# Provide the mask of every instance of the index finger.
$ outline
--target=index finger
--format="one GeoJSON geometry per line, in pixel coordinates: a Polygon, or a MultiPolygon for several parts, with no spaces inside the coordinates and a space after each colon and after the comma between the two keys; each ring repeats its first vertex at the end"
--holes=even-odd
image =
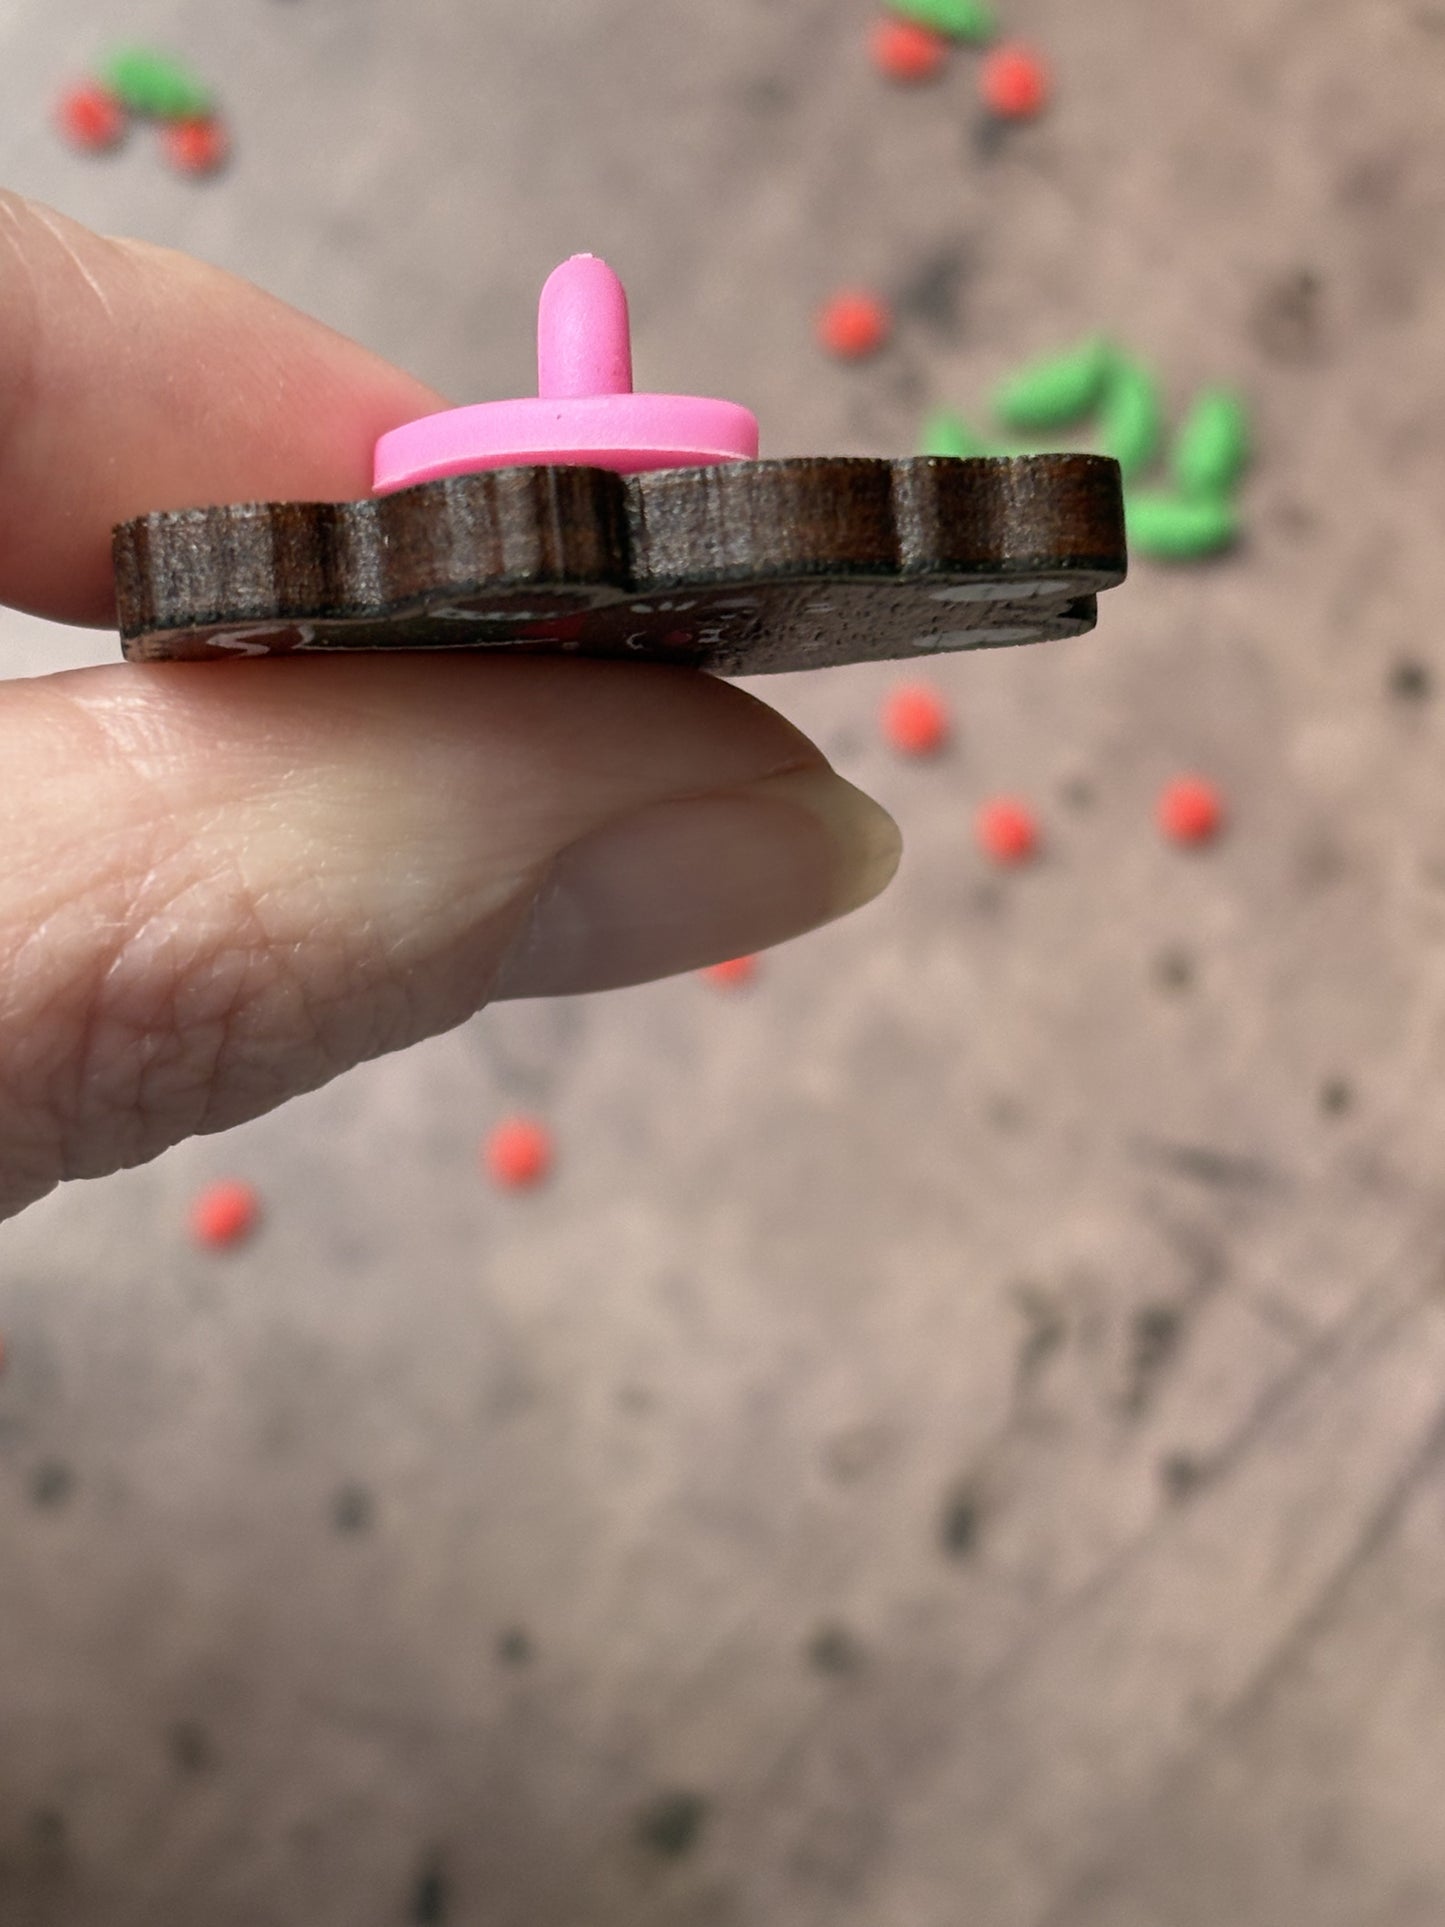
{"type": "Polygon", "coordinates": [[[371,492],[373,443],[383,432],[447,404],[433,390],[325,326],[224,271],[149,243],[98,236],[48,207],[0,192],[0,601],[55,620],[103,625],[115,620],[109,539],[114,523],[153,510],[235,501],[352,499],[371,492]]]}

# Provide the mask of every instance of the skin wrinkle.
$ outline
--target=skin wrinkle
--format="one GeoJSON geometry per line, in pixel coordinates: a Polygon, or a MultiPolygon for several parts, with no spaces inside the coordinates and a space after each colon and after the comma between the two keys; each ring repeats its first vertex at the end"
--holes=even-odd
{"type": "Polygon", "coordinates": [[[144,878],[135,878],[136,887],[128,888],[124,872],[109,887],[122,895],[124,907],[109,909],[93,883],[67,894],[47,917],[19,928],[7,947],[4,967],[5,1001],[0,1010],[0,1034],[12,1067],[23,1046],[35,1047],[43,1035],[45,1014],[72,996],[74,977],[94,976],[101,982],[134,938],[134,910],[140,899],[144,878]],[[70,930],[61,926],[82,904],[85,921],[84,954],[72,960],[70,953],[77,947],[70,930]]]}
{"type": "Polygon", "coordinates": [[[297,1050],[298,1065],[307,1064],[316,1041],[302,981],[286,970],[266,940],[252,906],[230,899],[228,929],[217,928],[187,955],[166,959],[167,932],[179,939],[186,930],[185,902],[203,883],[193,884],[135,934],[142,940],[159,929],[164,945],[159,969],[149,955],[138,979],[133,957],[150,946],[134,940],[123,949],[87,1004],[86,1032],[75,1055],[80,1061],[100,1068],[71,1110],[79,1126],[67,1157],[67,1175],[79,1175],[97,1167],[87,1140],[97,1135],[101,1160],[108,1156],[116,1120],[125,1120],[134,1162],[153,1153],[177,1133],[191,1134],[205,1129],[219,1087],[226,1082],[247,1012],[264,1001],[279,1039],[297,1050]],[[203,992],[205,1011],[185,1010],[192,991],[203,992]],[[148,1047],[137,1056],[124,1045],[143,1037],[148,1047]]]}
{"type": "MultiPolygon", "coordinates": [[[[59,987],[53,1000],[67,1013],[51,1041],[52,1075],[29,1077],[14,1108],[28,1119],[66,1119],[66,1129],[48,1134],[47,1162],[63,1179],[91,1175],[150,1157],[178,1136],[220,1129],[266,1109],[289,1089],[315,1088],[353,1061],[355,1037],[344,1037],[345,1023],[323,1023],[312,991],[319,958],[298,943],[273,944],[259,918],[247,916],[232,900],[226,921],[187,953],[155,965],[154,932],[188,934],[187,896],[210,887],[207,880],[191,880],[135,930],[79,1000],[74,979],[59,987]],[[148,952],[141,977],[135,970],[136,951],[148,952]]],[[[48,1028],[48,1005],[34,1014],[34,1027],[48,1028]]]]}
{"type": "MultiPolygon", "coordinates": [[[[120,795],[105,797],[99,812],[103,828],[82,822],[83,850],[92,861],[119,840],[125,859],[113,868],[117,878],[133,877],[136,889],[129,910],[138,899],[148,870],[180,852],[195,833],[178,822],[173,795],[166,790],[159,774],[142,767],[129,744],[109,724],[105,712],[78,700],[63,677],[19,684],[9,699],[16,712],[10,728],[40,743],[53,734],[64,749],[63,768],[84,768],[121,784],[120,795]],[[168,833],[168,841],[158,842],[145,862],[136,862],[137,847],[146,837],[168,833]],[[46,710],[59,706],[64,712],[58,731],[53,729],[46,710]],[[39,718],[25,712],[38,708],[39,718]]],[[[56,851],[53,828],[47,832],[43,854],[46,873],[52,876],[66,850],[56,851]]],[[[32,914],[29,891],[20,894],[24,914],[32,914]]]]}
{"type": "MultiPolygon", "coordinates": [[[[314,682],[296,687],[301,700],[283,708],[280,680],[237,718],[234,741],[216,733],[206,699],[217,685],[160,678],[126,688],[80,680],[30,685],[12,726],[31,740],[58,740],[57,773],[82,766],[101,781],[100,835],[83,826],[55,917],[35,921],[33,889],[10,880],[16,909],[8,987],[11,1025],[41,1051],[19,1076],[13,1042],[2,1082],[33,1143],[49,1117],[65,1118],[63,1131],[47,1136],[51,1168],[70,1178],[141,1160],[181,1135],[227,1128],[296,1090],[316,1087],[350,1064],[397,1048],[475,1011],[494,989],[507,947],[487,941],[507,921],[514,947],[526,944],[557,856],[532,861],[492,849],[478,874],[478,902],[420,949],[409,923],[385,916],[325,938],[355,898],[363,916],[368,867],[378,864],[376,823],[363,816],[347,851],[348,812],[327,821],[332,782],[355,774],[334,764],[338,742],[381,733],[392,686],[381,678],[348,684],[344,711],[314,682]],[[226,796],[200,797],[194,744],[210,740],[214,757],[242,756],[226,796]],[[58,948],[68,968],[42,999],[25,998],[28,954],[53,972],[58,948]],[[318,705],[334,733],[310,767],[302,746],[318,705]],[[308,870],[307,821],[318,806],[327,825],[308,870]],[[65,907],[84,903],[81,931],[64,929],[65,907]],[[194,710],[173,708],[177,688],[204,696],[194,710]],[[458,985],[440,965],[455,957],[458,985]],[[263,839],[253,863],[249,838],[263,839]]],[[[486,811],[530,848],[561,844],[558,855],[637,807],[634,759],[622,741],[613,768],[596,772],[597,729],[585,704],[559,718],[541,688],[520,705],[516,767],[493,771],[486,811]],[[567,791],[570,767],[593,762],[595,787],[614,794],[614,808],[580,819],[567,791]]],[[[750,782],[826,766],[813,746],[789,729],[774,754],[746,760],[750,782]]],[[[430,871],[426,844],[401,839],[379,860],[424,883],[430,871]]],[[[671,804],[725,797],[736,789],[741,768],[719,781],[671,785],[671,804]]],[[[426,734],[383,782],[413,783],[429,769],[426,734]]],[[[433,726],[440,777],[457,746],[444,715],[433,726]]],[[[448,837],[447,823],[422,809],[414,835],[448,837]]]]}
{"type": "MultiPolygon", "coordinates": [[[[173,1017],[181,975],[173,971],[150,972],[139,986],[132,965],[138,938],[153,928],[163,911],[151,914],[137,932],[130,920],[107,919],[108,944],[97,940],[29,1014],[27,1037],[45,1041],[35,1060],[18,1076],[12,1054],[8,1083],[29,1113],[67,1120],[55,1143],[63,1176],[86,1174],[95,1161],[85,1147],[92,1134],[121,1139],[123,1147],[144,1136],[153,1108],[148,1097],[158,1073],[165,1068],[164,1040],[170,1037],[178,1054],[193,1060],[207,1033],[200,1025],[183,1032],[173,1017]],[[137,1054],[133,1042],[146,1037],[152,1048],[137,1054]],[[138,989],[141,999],[134,1010],[127,1008],[138,989]]],[[[184,1122],[189,1108],[177,1103],[178,1090],[168,1092],[168,1105],[177,1122],[184,1122]]],[[[203,1089],[215,1063],[197,1065],[198,1089],[203,1089]]]]}
{"type": "MultiPolygon", "coordinates": [[[[11,1046],[4,1086],[22,1118],[66,1117],[71,1127],[51,1138],[52,1158],[66,1177],[98,1168],[89,1139],[104,1143],[120,1129],[122,1161],[137,1143],[156,1149],[175,1125],[200,1129],[224,1063],[226,1036],[239,1010],[238,994],[207,1026],[180,1023],[179,1009],[186,984],[198,970],[215,977],[215,958],[157,969],[149,941],[168,919],[177,932],[191,927],[204,947],[211,926],[226,947],[266,964],[271,998],[286,954],[276,950],[247,896],[239,870],[229,891],[216,878],[184,873],[192,852],[207,845],[181,830],[159,775],[143,767],[104,717],[51,684],[44,694],[61,698],[72,722],[100,752],[94,759],[123,789],[115,808],[123,851],[121,862],[69,890],[54,916],[22,927],[4,976],[11,998],[26,985],[26,956],[37,955],[48,974],[53,971],[57,918],[78,900],[86,906],[85,952],[35,1006],[10,1013],[3,1031],[44,1047],[18,1077],[11,1046]],[[177,1048],[168,1055],[156,1047],[139,1062],[131,1049],[114,1047],[117,1029],[123,1041],[143,1034],[155,1045],[169,1034],[177,1048]],[[215,898],[197,923],[176,911],[198,889],[215,898]],[[167,1082],[162,1103],[158,1083],[178,1058],[188,1066],[188,1079],[167,1082]],[[144,979],[135,978],[137,955],[147,956],[144,979]],[[147,835],[157,838],[154,850],[138,850],[147,835]],[[140,1007],[130,1015],[126,1006],[138,997],[140,1007]]],[[[103,861],[112,851],[104,846],[95,853],[103,861]]],[[[304,1047],[305,1033],[289,1032],[304,1047]]]]}
{"type": "MultiPolygon", "coordinates": [[[[10,277],[5,277],[0,302],[0,352],[4,358],[4,380],[0,380],[0,452],[13,447],[18,424],[37,412],[38,377],[37,360],[40,337],[38,289],[34,267],[22,244],[23,222],[17,210],[17,197],[0,188],[0,215],[5,221],[0,233],[10,255],[18,262],[24,276],[23,287],[17,287],[10,277]]],[[[0,453],[0,476],[4,473],[5,457],[0,453]]]]}
{"type": "MultiPolygon", "coordinates": [[[[236,849],[224,850],[230,870],[183,876],[134,929],[86,1000],[86,1025],[76,1053],[83,1064],[126,1063],[114,1040],[144,1036],[152,1045],[141,1060],[129,1059],[135,1082],[95,1079],[77,1111],[83,1134],[110,1132],[117,1115],[133,1119],[142,1157],[177,1135],[208,1132],[264,1109],[277,1092],[276,1056],[284,1052],[288,1087],[316,1088],[358,1059],[412,1041],[419,1013],[403,976],[394,975],[388,999],[385,967],[344,967],[348,944],[336,936],[319,942],[314,932],[327,926],[326,891],[317,887],[317,914],[310,914],[292,887],[274,912],[249,889],[236,849]],[[168,1036],[174,1048],[165,1051],[157,1041],[168,1036]]],[[[92,1155],[77,1149],[66,1159],[69,1176],[95,1167],[92,1155]]]]}
{"type": "MultiPolygon", "coordinates": [[[[300,873],[284,877],[274,905],[255,896],[246,880],[243,848],[202,836],[163,841],[160,852],[107,878],[108,904],[90,881],[79,892],[87,906],[86,952],[42,1001],[9,1015],[26,1040],[47,1039],[43,1052],[16,1077],[13,1049],[6,1086],[22,1117],[61,1116],[72,1122],[51,1153],[65,1177],[90,1175],[110,1162],[135,1163],[178,1135],[217,1129],[262,1109],[277,1094],[273,1058],[284,1048],[288,1086],[315,1088],[359,1058],[375,1056],[414,1040],[426,1027],[410,933],[399,929],[386,945],[358,945],[347,969],[348,942],[333,938],[328,955],[314,934],[335,918],[327,889],[300,873]],[[196,874],[195,851],[204,851],[212,867],[196,874]]],[[[101,731],[139,801],[122,811],[131,863],[142,811],[162,830],[171,817],[163,789],[118,748],[113,732],[101,731]]],[[[19,965],[29,951],[52,964],[56,933],[50,919],[22,932],[6,978],[12,989],[28,975],[19,965]]],[[[519,894],[531,879],[520,873],[510,894],[519,894]]]]}
{"type": "MultiPolygon", "coordinates": [[[[29,208],[30,215],[54,240],[57,246],[92,293],[102,309],[108,323],[114,323],[115,315],[109,298],[102,284],[87,267],[73,244],[68,239],[51,214],[42,204],[32,203],[29,208]]],[[[103,237],[93,237],[101,248],[109,249],[112,245],[103,237]]]]}
{"type": "MultiPolygon", "coordinates": [[[[0,351],[4,360],[4,379],[0,383],[0,494],[8,495],[3,479],[18,459],[22,467],[30,465],[34,455],[21,431],[28,421],[40,420],[53,411],[47,399],[49,344],[42,320],[41,281],[27,241],[38,232],[57,248],[94,294],[111,325],[116,318],[109,299],[49,210],[0,188],[0,213],[5,219],[4,237],[25,275],[24,311],[15,311],[13,285],[6,288],[0,311],[0,351]]],[[[7,565],[21,537],[17,535],[7,547],[0,531],[0,560],[7,565]]],[[[113,619],[113,605],[99,619],[108,623],[113,619]]],[[[94,459],[114,461],[101,450],[94,459]]]]}
{"type": "MultiPolygon", "coordinates": [[[[58,1036],[52,1049],[60,1071],[28,1105],[73,1120],[57,1149],[63,1177],[93,1175],[110,1163],[138,1163],[178,1135],[212,1132],[264,1108],[272,1088],[257,1076],[278,1040],[286,1040],[290,1088],[316,1088],[353,1062],[403,1047],[429,1028],[415,992],[417,958],[395,967],[405,932],[347,972],[327,967],[309,933],[323,924],[328,899],[322,890],[317,918],[305,914],[289,887],[276,914],[250,892],[238,850],[222,845],[211,853],[229,858],[229,874],[183,875],[165,887],[156,866],[149,867],[122,915],[106,920],[116,945],[86,963],[83,974],[95,971],[94,987],[78,992],[73,978],[56,995],[66,1009],[80,1012],[79,1028],[58,1036]],[[186,1008],[199,997],[206,1006],[228,976],[227,961],[237,966],[219,1010],[186,1008]],[[200,933],[200,949],[181,956],[178,939],[189,931],[200,933]],[[205,932],[210,924],[226,942],[212,953],[205,932]],[[132,1047],[138,1037],[148,1046],[139,1056],[132,1047]],[[187,913],[198,895],[202,914],[187,913]]],[[[518,875],[508,895],[524,919],[511,948],[527,944],[554,860],[545,870],[518,875]]],[[[484,1003],[507,958],[503,951],[482,988],[484,1003]]],[[[726,796],[728,785],[690,791],[690,798],[726,796]]],[[[786,769],[807,768],[816,758],[789,759],[786,769]]],[[[171,860],[185,866],[189,849],[174,850],[171,860]]],[[[471,996],[457,1020],[480,1006],[471,996]]]]}

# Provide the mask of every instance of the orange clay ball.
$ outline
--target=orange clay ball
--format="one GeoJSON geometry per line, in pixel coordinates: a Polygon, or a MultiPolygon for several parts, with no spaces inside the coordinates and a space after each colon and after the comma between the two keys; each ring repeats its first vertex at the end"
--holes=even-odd
{"type": "Polygon", "coordinates": [[[484,1169],[499,1188],[512,1190],[534,1188],[548,1176],[554,1159],[551,1136],[539,1122],[518,1116],[504,1121],[490,1133],[483,1147],[484,1169]]]}
{"type": "Polygon", "coordinates": [[[699,973],[703,979],[715,988],[728,991],[744,988],[754,981],[758,968],[758,958],[752,955],[745,955],[706,967],[699,973]]]}
{"type": "Polygon", "coordinates": [[[817,333],[820,344],[832,356],[848,360],[865,358],[879,351],[888,339],[892,326],[892,317],[886,304],[871,293],[853,290],[836,293],[825,305],[818,316],[817,333]]]}
{"type": "Polygon", "coordinates": [[[943,68],[949,46],[943,36],[916,22],[884,17],[877,22],[871,32],[869,48],[873,66],[888,79],[908,83],[923,82],[936,77],[943,68]]]}
{"type": "Polygon", "coordinates": [[[260,1199],[254,1187],[242,1181],[222,1180],[207,1186],[193,1202],[190,1215],[191,1234],[195,1242],[205,1248],[222,1249],[233,1247],[245,1241],[258,1226],[260,1215],[260,1199]]]}
{"type": "Polygon", "coordinates": [[[1160,830],[1169,840],[1179,844],[1198,845],[1212,841],[1223,827],[1224,811],[1222,799],[1217,789],[1204,778],[1186,775],[1173,781],[1161,792],[1157,811],[1160,830]]]}
{"type": "Polygon", "coordinates": [[[948,707],[941,695],[929,686],[908,684],[894,689],[885,702],[882,714],[882,730],[888,744],[903,756],[925,758],[938,754],[948,742],[951,732],[951,720],[948,707]]]}
{"type": "Polygon", "coordinates": [[[120,142],[128,126],[128,117],[121,103],[103,87],[96,83],[85,83],[71,89],[62,95],[56,106],[55,119],[60,132],[69,144],[84,151],[97,152],[113,148],[120,142]]]}
{"type": "Polygon", "coordinates": [[[1047,104],[1051,89],[1048,71],[1040,57],[1027,47],[1014,43],[996,47],[986,57],[980,71],[980,89],[985,105],[997,118],[1015,120],[1036,117],[1047,104]]]}
{"type": "Polygon", "coordinates": [[[979,812],[976,824],[976,835],[981,849],[993,862],[1002,866],[1017,866],[1032,860],[1038,852],[1040,835],[1036,817],[1026,805],[1014,798],[1000,797],[985,803],[979,812]]]}
{"type": "Polygon", "coordinates": [[[223,125],[215,119],[201,118],[175,122],[166,127],[162,138],[166,158],[176,172],[192,175],[204,175],[216,172],[224,165],[229,153],[229,141],[223,125]]]}

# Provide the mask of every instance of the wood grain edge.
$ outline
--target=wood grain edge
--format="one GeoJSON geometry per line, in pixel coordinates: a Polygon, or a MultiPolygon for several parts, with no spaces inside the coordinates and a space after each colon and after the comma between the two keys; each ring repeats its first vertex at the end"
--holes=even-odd
{"type": "Polygon", "coordinates": [[[529,467],[456,477],[349,503],[256,503],[152,513],[117,525],[113,537],[118,619],[123,643],[155,632],[255,622],[324,621],[402,612],[430,597],[549,585],[601,585],[622,594],[645,594],[689,581],[769,580],[796,575],[1026,574],[1037,570],[1088,578],[1075,586],[1095,593],[1124,579],[1126,568],[1122,490],[1117,463],[1084,453],[993,459],[821,457],[659,472],[626,479],[596,468],[529,467]]]}

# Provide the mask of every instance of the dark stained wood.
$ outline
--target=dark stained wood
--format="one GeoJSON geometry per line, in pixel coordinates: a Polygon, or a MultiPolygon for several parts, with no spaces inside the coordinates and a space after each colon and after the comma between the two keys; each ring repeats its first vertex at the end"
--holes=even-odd
{"type": "Polygon", "coordinates": [[[1127,564],[1119,467],[1097,455],[1069,454],[994,460],[820,458],[671,470],[626,479],[595,468],[529,467],[458,477],[351,504],[252,504],[157,513],[119,525],[113,542],[122,647],[130,660],[200,659],[327,650],[494,649],[683,663],[725,674],[752,674],[1077,636],[1095,626],[1097,593],[1122,581],[1127,564]]]}

